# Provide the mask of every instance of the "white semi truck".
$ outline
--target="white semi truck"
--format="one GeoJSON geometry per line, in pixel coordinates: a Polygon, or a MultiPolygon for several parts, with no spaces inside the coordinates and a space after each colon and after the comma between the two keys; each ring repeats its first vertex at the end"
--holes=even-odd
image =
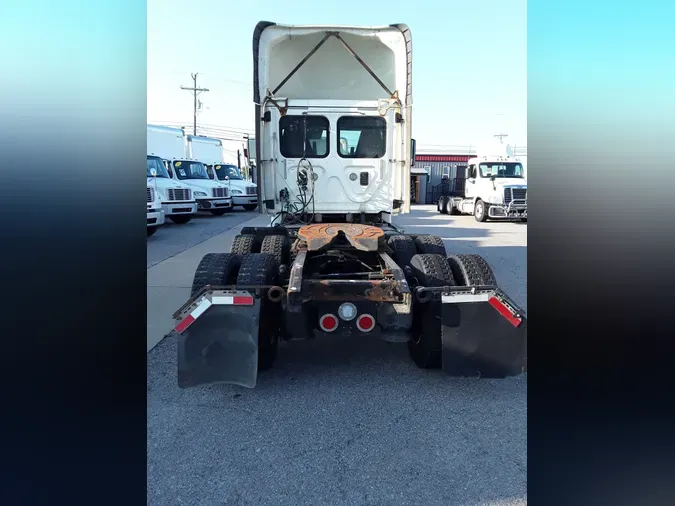
{"type": "Polygon", "coordinates": [[[467,165],[467,176],[464,191],[464,195],[460,197],[447,195],[441,196],[437,203],[438,211],[442,214],[473,214],[477,221],[483,222],[489,219],[502,220],[514,220],[527,221],[527,183],[526,174],[523,163],[519,159],[508,156],[483,156],[470,159],[467,165]]]}
{"type": "Polygon", "coordinates": [[[147,146],[148,154],[159,157],[166,162],[165,166],[169,177],[177,183],[190,189],[199,211],[207,211],[216,216],[221,216],[232,207],[232,200],[227,185],[211,180],[207,175],[205,166],[200,162],[189,157],[189,149],[186,135],[183,129],[152,125],[148,125],[148,142],[147,146]]]}
{"type": "Polygon", "coordinates": [[[257,185],[244,180],[240,170],[236,165],[226,163],[224,159],[222,141],[217,139],[199,136],[188,136],[188,157],[202,162],[205,166],[209,177],[229,186],[233,206],[241,206],[246,210],[255,210],[258,204],[257,191],[257,185]]]}
{"type": "Polygon", "coordinates": [[[354,335],[406,342],[411,359],[420,369],[441,368],[453,376],[504,377],[525,372],[527,325],[524,313],[499,288],[489,264],[479,255],[449,254],[440,236],[405,233],[391,222],[393,216],[410,210],[410,171],[416,145],[412,139],[412,46],[410,30],[403,24],[374,27],[332,26],[286,26],[260,21],[253,34],[254,92],[258,179],[262,207],[272,220],[269,227],[244,227],[228,251],[205,254],[195,273],[190,298],[174,315],[178,344],[178,383],[181,388],[216,382],[255,387],[259,371],[273,366],[279,341],[354,335]]]}
{"type": "Polygon", "coordinates": [[[159,227],[165,223],[165,214],[161,202],[153,185],[147,184],[147,236],[153,235],[159,227]]]}

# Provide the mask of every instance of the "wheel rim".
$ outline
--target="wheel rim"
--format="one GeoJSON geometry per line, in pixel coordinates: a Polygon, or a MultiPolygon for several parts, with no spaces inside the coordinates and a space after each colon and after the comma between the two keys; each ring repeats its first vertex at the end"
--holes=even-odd
{"type": "Polygon", "coordinates": [[[481,216],[482,218],[483,210],[483,206],[482,202],[478,202],[476,205],[476,216],[480,218],[481,216]]]}

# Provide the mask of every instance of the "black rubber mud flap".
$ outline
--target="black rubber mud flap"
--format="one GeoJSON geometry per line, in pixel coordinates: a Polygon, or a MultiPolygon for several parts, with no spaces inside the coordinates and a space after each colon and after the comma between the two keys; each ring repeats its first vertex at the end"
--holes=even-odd
{"type": "Polygon", "coordinates": [[[238,385],[243,387],[254,388],[257,382],[258,368],[258,334],[261,303],[260,298],[254,298],[254,304],[249,306],[235,305],[211,305],[181,333],[178,334],[178,384],[180,388],[185,388],[214,383],[222,383],[238,385]]]}
{"type": "Polygon", "coordinates": [[[474,296],[469,295],[457,296],[465,298],[463,302],[448,303],[452,296],[443,296],[442,321],[442,343],[443,347],[442,364],[443,371],[452,376],[463,377],[502,378],[519,375],[527,371],[527,321],[524,313],[504,295],[500,293],[493,293],[474,296]],[[470,301],[473,296],[475,302],[470,301]]]}

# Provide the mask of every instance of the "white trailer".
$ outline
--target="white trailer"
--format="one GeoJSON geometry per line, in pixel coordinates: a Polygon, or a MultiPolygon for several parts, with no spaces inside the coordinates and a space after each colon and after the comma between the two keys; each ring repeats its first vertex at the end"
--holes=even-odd
{"type": "Polygon", "coordinates": [[[189,188],[197,204],[198,210],[207,211],[219,217],[232,208],[232,199],[227,185],[210,179],[207,174],[204,164],[189,157],[189,149],[187,137],[183,129],[152,125],[148,125],[148,154],[159,157],[166,162],[168,176],[177,183],[189,188]]]}
{"type": "Polygon", "coordinates": [[[222,140],[208,137],[188,135],[187,138],[187,149],[186,156],[190,159],[198,160],[205,165],[211,165],[223,162],[223,147],[222,140]]]}

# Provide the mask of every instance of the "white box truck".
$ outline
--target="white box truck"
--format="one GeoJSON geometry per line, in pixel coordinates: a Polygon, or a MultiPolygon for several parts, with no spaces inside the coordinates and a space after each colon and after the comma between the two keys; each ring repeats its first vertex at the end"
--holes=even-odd
{"type": "Polygon", "coordinates": [[[219,181],[229,186],[233,206],[241,206],[246,210],[255,210],[258,204],[257,193],[257,186],[252,183],[245,181],[238,167],[224,162],[222,141],[218,139],[200,136],[194,136],[188,135],[188,156],[203,163],[206,167],[207,173],[210,179],[219,181]]]}
{"type": "Polygon", "coordinates": [[[233,206],[240,206],[249,211],[255,210],[258,206],[258,194],[257,185],[245,180],[239,168],[232,164],[222,163],[213,165],[208,171],[211,178],[215,178],[221,181],[229,183],[233,202],[233,206]]]}
{"type": "Polygon", "coordinates": [[[207,211],[216,216],[221,216],[232,207],[232,200],[227,185],[211,180],[207,175],[205,166],[200,162],[189,157],[188,150],[187,137],[183,129],[152,125],[147,125],[148,137],[148,153],[155,156],[159,157],[166,162],[168,176],[177,183],[190,189],[200,211],[207,211]]]}
{"type": "Polygon", "coordinates": [[[148,182],[148,187],[151,187],[162,207],[165,217],[177,224],[184,224],[190,221],[197,211],[197,205],[192,194],[192,190],[188,187],[178,183],[171,179],[161,158],[154,155],[147,155],[146,160],[146,170],[148,182]]]}

